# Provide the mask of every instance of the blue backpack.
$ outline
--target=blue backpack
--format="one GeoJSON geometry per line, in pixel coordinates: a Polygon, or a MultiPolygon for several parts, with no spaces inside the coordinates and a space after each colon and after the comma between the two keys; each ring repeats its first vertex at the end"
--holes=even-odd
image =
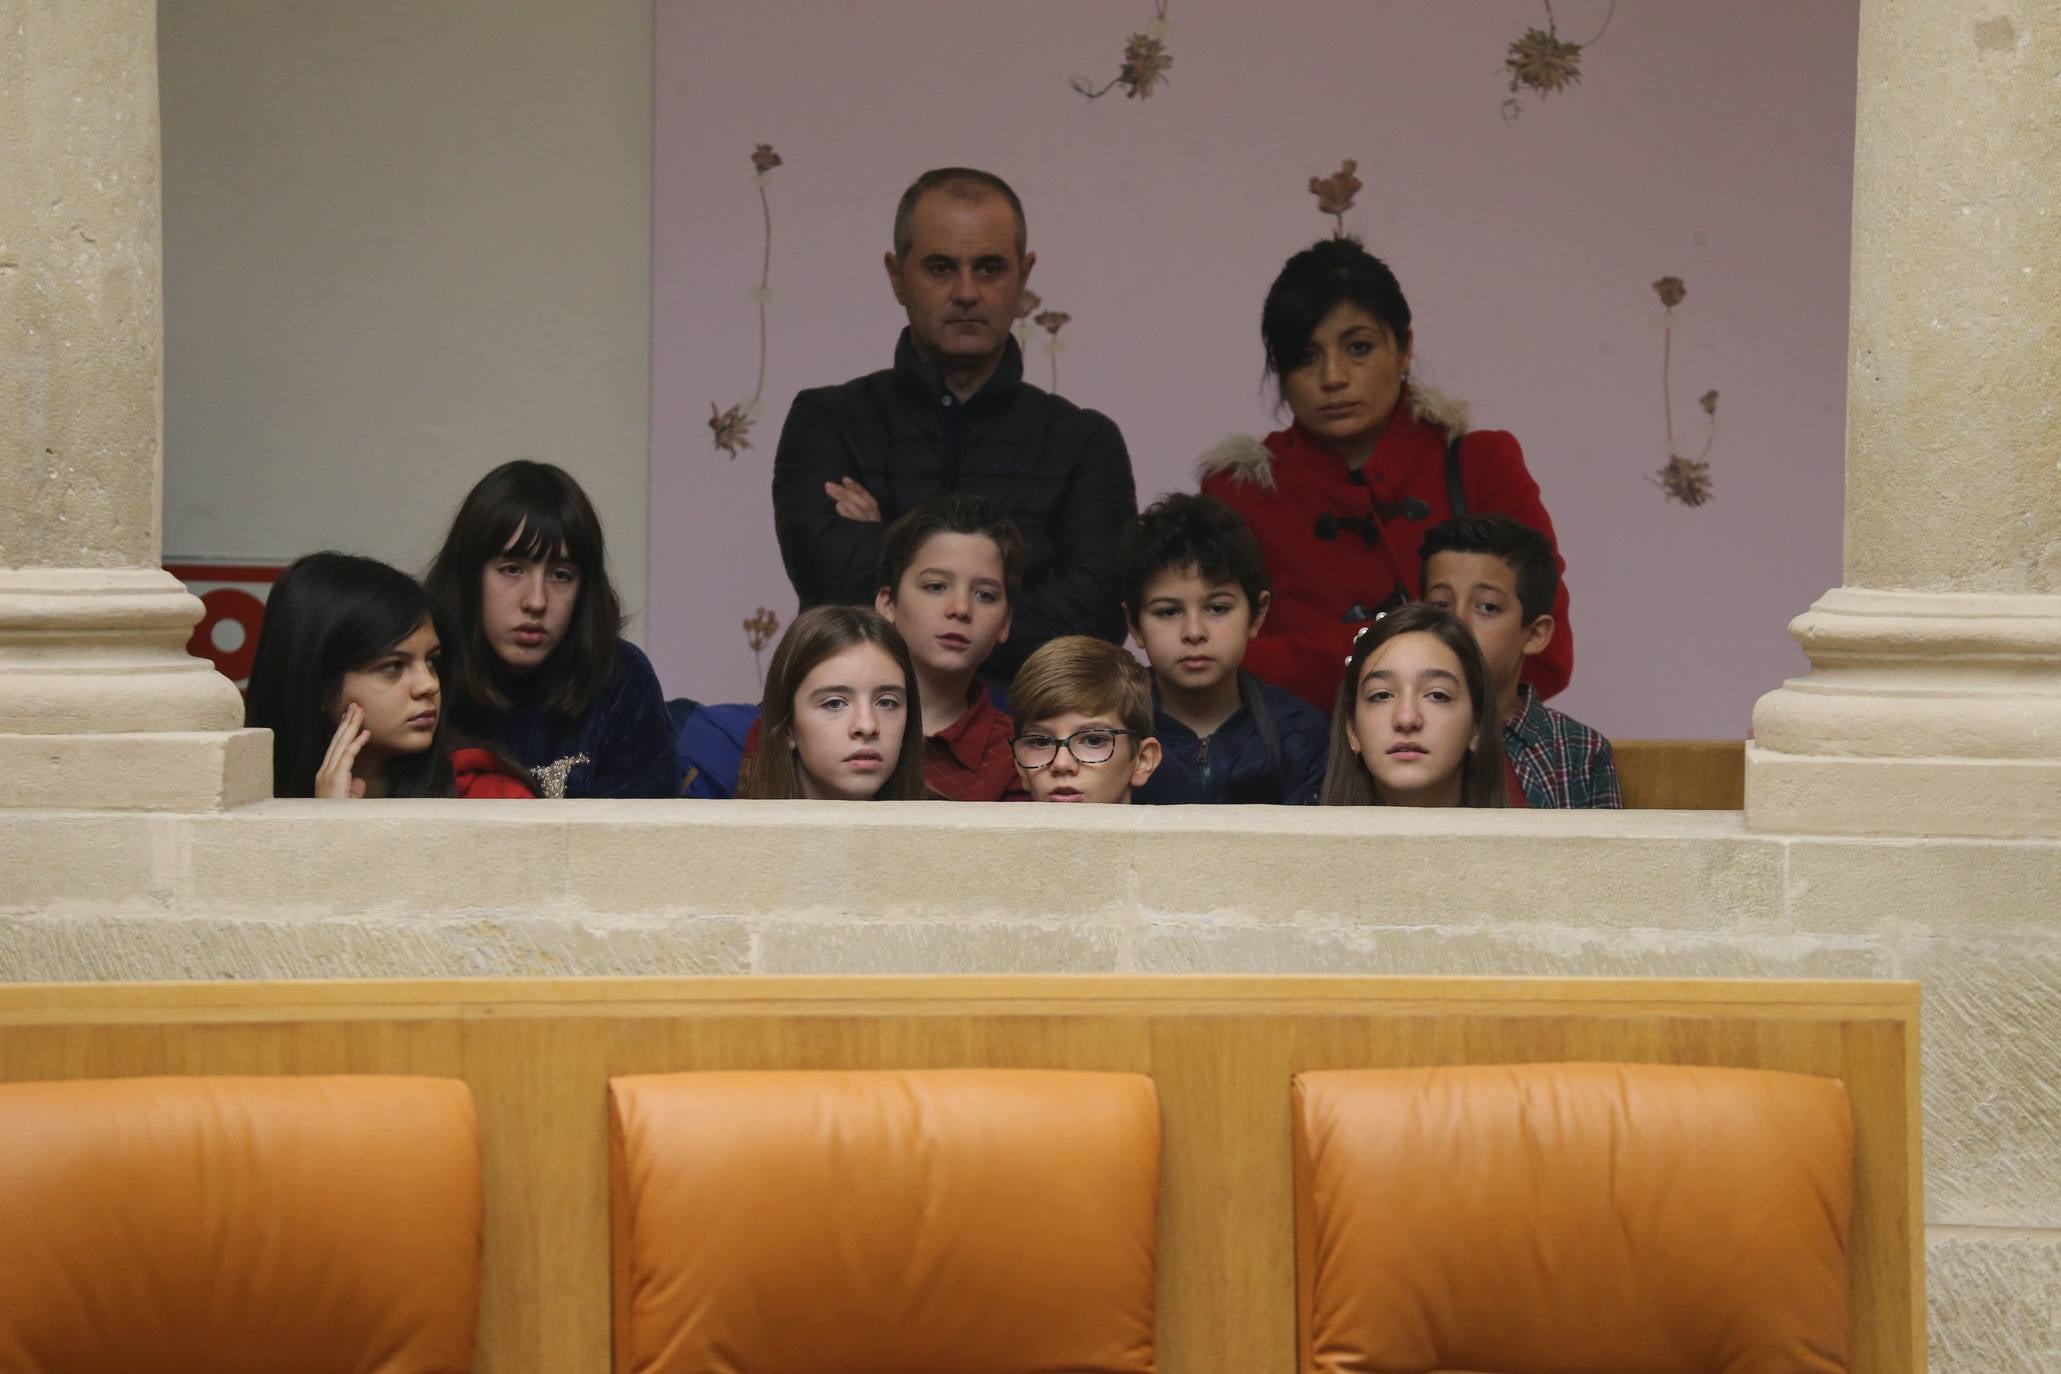
{"type": "Polygon", "coordinates": [[[675,753],[681,781],[680,796],[719,799],[735,797],[745,739],[760,712],[754,703],[704,704],[685,698],[668,701],[667,706],[675,731],[675,753]]]}

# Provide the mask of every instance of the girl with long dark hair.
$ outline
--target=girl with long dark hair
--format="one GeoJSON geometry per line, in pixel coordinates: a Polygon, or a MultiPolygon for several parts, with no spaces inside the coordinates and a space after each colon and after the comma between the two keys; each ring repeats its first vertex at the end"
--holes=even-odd
{"type": "MultiPolygon", "coordinates": [[[[1260,321],[1266,369],[1294,423],[1264,439],[1230,439],[1202,459],[1200,488],[1239,511],[1259,541],[1272,583],[1272,610],[1244,660],[1246,668],[1327,710],[1338,681],[1339,665],[1356,625],[1421,596],[1419,544],[1430,527],[1458,513],[1506,514],[1558,544],[1550,518],[1515,437],[1504,431],[1469,429],[1468,407],[1411,378],[1416,349],[1411,310],[1393,271],[1354,239],[1324,240],[1290,257],[1268,292],[1260,321]]],[[[1574,659],[1564,578],[1552,609],[1558,631],[1548,649],[1527,661],[1523,674],[1543,699],[1568,684],[1574,659]]]]}
{"type": "Polygon", "coordinates": [[[891,623],[871,609],[821,605],[799,614],[778,644],[767,673],[756,756],[738,795],[748,799],[924,800],[933,795],[924,779],[922,714],[913,662],[903,639],[891,623]]]}
{"type": "Polygon", "coordinates": [[[1506,769],[1501,730],[1485,664],[1470,630],[1453,614],[1420,604],[1384,614],[1358,633],[1337,694],[1322,802],[1327,805],[1374,805],[1500,807],[1506,805],[1506,769]]]}
{"type": "Polygon", "coordinates": [[[268,600],[246,695],[246,725],[273,730],[274,795],[281,797],[530,797],[533,793],[491,749],[456,746],[444,718],[440,667],[441,644],[428,595],[411,577],[373,559],[323,551],[296,560],[275,583],[268,600]]]}
{"type": "Polygon", "coordinates": [[[465,498],[424,581],[452,635],[449,687],[454,717],[463,728],[496,742],[529,770],[540,795],[553,798],[677,796],[679,789],[673,730],[658,681],[647,657],[620,635],[625,614],[608,575],[601,523],[579,483],[557,466],[519,459],[487,473],[465,498]]]}

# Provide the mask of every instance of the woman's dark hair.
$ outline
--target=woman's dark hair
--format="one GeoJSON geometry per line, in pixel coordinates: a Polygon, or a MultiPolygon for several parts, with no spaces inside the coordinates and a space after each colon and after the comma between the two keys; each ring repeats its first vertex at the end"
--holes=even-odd
{"type": "Polygon", "coordinates": [[[1145,586],[1160,573],[1192,568],[1203,582],[1212,586],[1236,582],[1244,592],[1250,614],[1258,615],[1261,597],[1271,590],[1266,565],[1255,536],[1242,516],[1216,497],[1192,493],[1171,493],[1133,519],[1120,540],[1117,553],[1118,589],[1131,622],[1142,622],[1145,586]]]}
{"type": "MultiPolygon", "coordinates": [[[[246,695],[246,726],[273,730],[273,795],[280,797],[312,797],[315,777],[338,726],[339,695],[345,673],[371,665],[434,618],[428,593],[406,574],[373,559],[326,551],[298,558],[275,582],[267,600],[246,695]]],[[[429,749],[391,759],[388,774],[390,796],[447,797],[456,795],[447,734],[441,717],[429,749]]]]}
{"type": "Polygon", "coordinates": [[[1298,368],[1320,322],[1340,303],[1351,303],[1365,310],[1391,335],[1398,349],[1408,345],[1412,314],[1393,271],[1353,237],[1324,239],[1290,257],[1270,287],[1263,307],[1261,325],[1267,371],[1278,386],[1298,368]]]}
{"type": "Polygon", "coordinates": [[[804,610],[792,622],[775,651],[767,673],[759,721],[759,745],[748,776],[738,790],[740,798],[768,800],[799,799],[803,794],[793,742],[796,695],[807,676],[820,662],[857,643],[872,643],[887,651],[900,667],[906,686],[906,724],[894,769],[874,796],[875,800],[926,800],[932,796],[923,774],[924,743],[920,697],[913,663],[905,642],[890,622],[869,608],[828,605],[804,610]]]}
{"type": "Polygon", "coordinates": [[[1429,633],[1439,640],[1459,661],[1474,714],[1475,736],[1462,772],[1461,807],[1496,808],[1507,804],[1502,728],[1489,687],[1488,671],[1471,632],[1460,619],[1446,611],[1415,603],[1383,616],[1361,632],[1355,641],[1335,703],[1325,779],[1320,800],[1323,805],[1383,805],[1371,772],[1347,735],[1367,663],[1385,644],[1407,633],[1429,633]]]}
{"type": "Polygon", "coordinates": [[[447,690],[459,705],[498,712],[510,707],[502,663],[485,636],[482,611],[483,577],[488,562],[508,552],[527,560],[563,558],[579,567],[581,585],[566,637],[535,672],[541,677],[545,705],[562,714],[577,717],[590,707],[612,674],[624,618],[619,598],[607,574],[603,533],[595,510],[576,480],[556,465],[518,459],[499,466],[482,478],[464,499],[424,581],[444,623],[449,628],[447,690]]]}

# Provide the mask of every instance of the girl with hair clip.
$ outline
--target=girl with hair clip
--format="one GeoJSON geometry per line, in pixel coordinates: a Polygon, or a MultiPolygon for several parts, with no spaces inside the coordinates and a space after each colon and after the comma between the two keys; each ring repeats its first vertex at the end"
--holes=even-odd
{"type": "Polygon", "coordinates": [[[769,667],[761,709],[759,749],[738,796],[748,799],[926,800],[932,795],[924,779],[920,704],[911,654],[893,625],[871,609],[821,605],[799,613],[779,643],[769,667]]]}
{"type": "Polygon", "coordinates": [[[656,675],[645,655],[621,636],[624,613],[608,575],[600,520],[579,484],[557,466],[519,459],[487,473],[464,499],[425,581],[453,640],[449,682],[454,718],[462,727],[496,741],[528,770],[540,795],[550,798],[671,798],[679,793],[673,729],[656,675]]]}
{"type": "Polygon", "coordinates": [[[397,797],[529,798],[533,795],[513,766],[483,747],[454,747],[441,710],[440,640],[427,593],[407,574],[368,558],[323,551],[297,560],[278,578],[268,600],[246,695],[246,726],[272,729],[275,796],[332,798],[397,797]]]}
{"type": "Polygon", "coordinates": [[[1381,616],[1358,633],[1337,696],[1321,804],[1494,807],[1506,806],[1506,765],[1486,667],[1471,632],[1451,613],[1422,605],[1412,605],[1381,616]]]}
{"type": "MultiPolygon", "coordinates": [[[[1468,406],[1412,378],[1415,341],[1411,308],[1393,271],[1353,238],[1324,240],[1290,257],[1266,294],[1260,322],[1266,369],[1294,423],[1264,438],[1228,439],[1202,458],[1199,486],[1243,515],[1258,541],[1273,584],[1271,611],[1245,657],[1245,668],[1326,710],[1337,687],[1339,663],[1356,626],[1421,596],[1419,546],[1431,526],[1459,514],[1505,513],[1558,545],[1553,526],[1516,438],[1506,431],[1470,429],[1468,406]]],[[[1545,651],[1527,660],[1522,673],[1544,699],[1566,687],[1574,664],[1564,578],[1551,611],[1559,631],[1545,651]]]]}

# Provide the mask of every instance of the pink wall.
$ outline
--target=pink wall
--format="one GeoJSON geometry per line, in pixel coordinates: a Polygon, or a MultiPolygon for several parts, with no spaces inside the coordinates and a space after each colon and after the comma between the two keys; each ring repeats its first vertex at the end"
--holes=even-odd
{"type": "MultiPolygon", "coordinates": [[[[1115,77],[1127,34],[1152,22],[1155,0],[866,0],[657,0],[654,341],[650,646],[669,693],[722,701],[756,696],[753,655],[740,623],[758,607],[793,614],[772,531],[768,482],[778,431],[794,391],[886,366],[899,318],[879,266],[897,193],[926,166],[970,162],[1005,174],[1026,199],[1039,295],[1073,317],[1061,336],[1060,390],[1116,419],[1130,442],[1142,498],[1190,485],[1194,457],[1226,433],[1277,428],[1261,386],[1256,316],[1267,284],[1287,254],[1331,230],[1305,183],[1354,157],[1365,185],[1345,222],[1396,268],[1417,316],[1419,374],[1474,403],[1476,423],[1516,432],[1560,530],[1581,652],[1563,706],[1615,736],[1740,737],[1756,697],[1805,665],[1784,626],[1838,578],[1856,0],[1624,4],[1581,59],[1582,80],[1505,120],[1507,45],[1547,19],[1543,0],[1169,1],[1170,78],[1146,99],[1082,99],[1069,76],[1115,77]],[[1700,394],[1719,391],[1708,505],[1671,504],[1648,478],[1667,461],[1661,382],[1664,311],[1651,283],[1668,274],[1687,283],[1671,334],[1675,447],[1694,457],[1707,439],[1700,394]],[[767,374],[748,447],[732,458],[711,444],[709,411],[750,397],[757,368],[763,215],[749,154],[765,142],[786,160],[766,181],[773,228],[767,374]]],[[[1559,36],[1583,42],[1604,22],[1607,0],[1558,0],[1559,36]]],[[[1027,348],[1029,377],[1049,380],[1045,334],[1027,348]]]]}

